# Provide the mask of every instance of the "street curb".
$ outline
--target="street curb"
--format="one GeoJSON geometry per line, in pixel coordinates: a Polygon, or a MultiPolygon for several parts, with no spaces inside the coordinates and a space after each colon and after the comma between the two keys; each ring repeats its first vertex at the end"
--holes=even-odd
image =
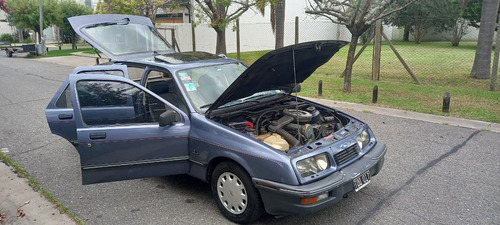
{"type": "Polygon", "coordinates": [[[452,117],[442,116],[395,109],[366,105],[359,104],[332,100],[315,98],[307,97],[302,97],[305,99],[329,106],[333,108],[337,108],[371,113],[409,119],[417,120],[439,124],[455,126],[460,127],[470,128],[478,130],[485,130],[500,133],[500,124],[496,123],[452,117]]]}

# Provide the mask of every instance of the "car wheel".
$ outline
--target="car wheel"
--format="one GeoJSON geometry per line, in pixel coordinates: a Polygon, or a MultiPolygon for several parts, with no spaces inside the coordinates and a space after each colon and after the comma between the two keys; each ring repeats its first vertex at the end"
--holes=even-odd
{"type": "Polygon", "coordinates": [[[212,174],[211,183],[212,193],[216,201],[218,207],[225,216],[230,220],[237,223],[249,223],[254,221],[261,217],[264,212],[260,196],[244,169],[234,163],[228,162],[223,162],[217,165],[212,174]]]}

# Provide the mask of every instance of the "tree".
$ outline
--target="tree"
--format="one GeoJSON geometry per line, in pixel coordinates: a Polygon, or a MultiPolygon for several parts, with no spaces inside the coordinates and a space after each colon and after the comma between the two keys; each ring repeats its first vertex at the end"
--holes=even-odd
{"type": "MultiPolygon", "coordinates": [[[[39,36],[39,40],[41,40],[40,34],[39,15],[39,6],[38,1],[28,0],[6,0],[6,4],[9,9],[9,13],[7,16],[8,20],[14,24],[18,28],[33,30],[37,32],[39,36]]],[[[43,0],[43,25],[42,30],[56,23],[60,18],[60,8],[57,0],[43,0]]]]}
{"type": "Polygon", "coordinates": [[[493,39],[495,30],[498,8],[499,4],[499,0],[483,0],[481,13],[480,28],[478,38],[478,42],[473,66],[471,72],[470,76],[474,78],[482,79],[486,79],[490,78],[491,55],[493,39]]]}
{"type": "Polygon", "coordinates": [[[464,16],[467,6],[473,1],[465,0],[432,0],[431,4],[432,16],[434,19],[431,20],[432,24],[432,27],[435,32],[448,32],[451,36],[451,40],[452,46],[458,46],[461,39],[464,35],[468,33],[469,21],[464,16]]]}
{"type": "Polygon", "coordinates": [[[285,0],[278,0],[277,4],[274,7],[276,25],[275,26],[275,49],[277,49],[283,47],[284,43],[284,32],[285,12],[285,0]]]}
{"type": "Polygon", "coordinates": [[[121,14],[138,15],[137,5],[139,0],[99,0],[96,7],[96,13],[103,14],[121,14]]]}
{"type": "Polygon", "coordinates": [[[79,4],[72,0],[63,0],[60,2],[61,12],[61,19],[56,24],[60,29],[65,36],[71,41],[72,45],[72,49],[76,49],[76,44],[77,36],[75,32],[67,20],[67,18],[74,16],[85,15],[90,14],[93,12],[91,10],[87,8],[87,6],[80,4],[79,4]]]}
{"type": "Polygon", "coordinates": [[[352,68],[354,61],[354,55],[359,38],[368,28],[378,20],[387,16],[404,8],[416,0],[407,0],[402,4],[396,3],[396,0],[308,0],[308,6],[306,13],[325,17],[334,23],[345,25],[352,35],[349,47],[344,79],[344,83],[343,92],[351,92],[351,82],[352,68]],[[389,8],[394,6],[393,10],[389,8]]]}
{"type": "Polygon", "coordinates": [[[285,11],[285,0],[257,0],[256,4],[262,15],[265,15],[265,8],[268,2],[270,3],[271,14],[270,17],[270,21],[273,33],[275,34],[275,49],[283,47],[284,43],[284,33],[285,11]]]}
{"type": "MultiPolygon", "coordinates": [[[[389,24],[400,28],[404,28],[405,36],[404,40],[408,41],[408,34],[412,35],[416,44],[421,43],[423,37],[431,31],[440,32],[450,31],[455,28],[457,29],[462,28],[455,34],[457,35],[461,34],[460,39],[464,34],[467,24],[457,22],[464,22],[464,19],[459,20],[460,16],[460,9],[458,6],[457,0],[419,0],[400,11],[393,14],[384,21],[389,24]]],[[[398,4],[402,4],[407,0],[397,0],[398,4]]]]}
{"type": "MultiPolygon", "coordinates": [[[[96,9],[96,13],[107,14],[124,14],[139,15],[149,17],[154,25],[156,20],[156,16],[159,9],[162,8],[168,11],[167,8],[175,8],[179,6],[176,0],[99,0],[96,9]]],[[[182,2],[186,2],[189,0],[179,0],[182,2]]]]}
{"type": "Polygon", "coordinates": [[[203,14],[197,15],[200,17],[206,17],[211,21],[209,26],[213,28],[217,34],[216,49],[216,54],[227,54],[226,47],[225,33],[227,25],[232,21],[236,19],[249,9],[251,7],[256,4],[254,1],[246,0],[194,0],[200,8],[203,14]]]}

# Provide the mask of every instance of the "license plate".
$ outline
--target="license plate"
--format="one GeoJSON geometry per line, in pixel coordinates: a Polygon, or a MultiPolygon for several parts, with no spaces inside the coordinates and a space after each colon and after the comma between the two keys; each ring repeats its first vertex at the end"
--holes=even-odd
{"type": "Polygon", "coordinates": [[[370,171],[366,171],[353,179],[354,188],[356,192],[357,192],[364,187],[370,183],[371,178],[370,171]]]}

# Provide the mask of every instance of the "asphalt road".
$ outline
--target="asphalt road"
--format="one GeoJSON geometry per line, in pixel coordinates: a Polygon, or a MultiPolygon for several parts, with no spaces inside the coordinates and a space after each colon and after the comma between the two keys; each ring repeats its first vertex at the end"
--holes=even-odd
{"type": "MultiPolygon", "coordinates": [[[[386,142],[388,149],[384,167],[379,175],[373,177],[371,184],[338,204],[316,213],[278,218],[266,215],[257,224],[492,224],[500,224],[500,137],[500,133],[484,131],[348,110],[348,112],[368,123],[374,131],[378,139],[386,142]]],[[[7,58],[4,53],[0,53],[0,149],[8,149],[7,155],[23,168],[58,200],[88,224],[225,224],[229,223],[219,212],[210,194],[210,188],[208,184],[187,176],[175,176],[134,180],[82,186],[80,176],[79,157],[73,146],[62,138],[51,134],[45,119],[44,110],[50,99],[73,68],[56,64],[21,58],[7,58]]]]}

